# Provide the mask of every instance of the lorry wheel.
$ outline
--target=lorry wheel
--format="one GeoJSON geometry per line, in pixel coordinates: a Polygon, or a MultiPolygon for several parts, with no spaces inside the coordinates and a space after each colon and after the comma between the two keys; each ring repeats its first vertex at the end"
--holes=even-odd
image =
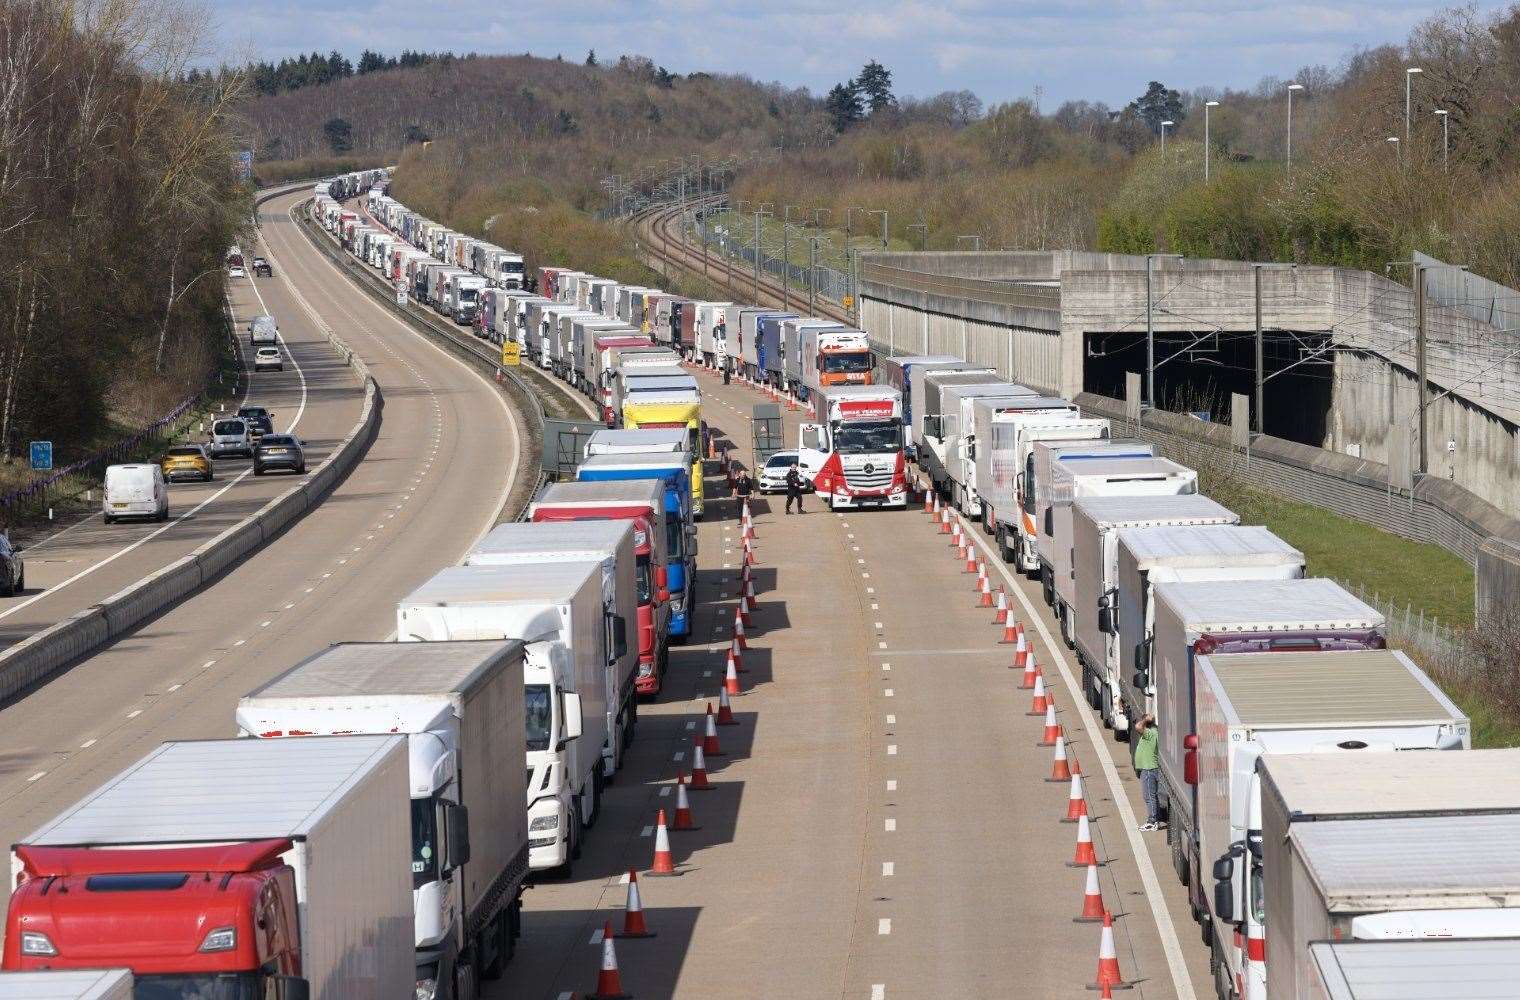
{"type": "Polygon", "coordinates": [[[455,966],[453,981],[453,1000],[474,1000],[477,994],[474,972],[470,964],[460,963],[455,966]]]}
{"type": "Polygon", "coordinates": [[[594,827],[596,822],[599,818],[599,806],[604,780],[602,768],[594,768],[588,791],[589,799],[589,804],[586,808],[583,828],[588,829],[594,827]]]}

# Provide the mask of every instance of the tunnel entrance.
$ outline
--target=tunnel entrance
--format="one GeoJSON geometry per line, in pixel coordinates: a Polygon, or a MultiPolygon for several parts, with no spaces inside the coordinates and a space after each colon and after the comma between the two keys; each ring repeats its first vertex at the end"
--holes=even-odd
{"type": "MultiPolygon", "coordinates": [[[[1207,413],[1210,421],[1229,423],[1231,395],[1236,392],[1248,395],[1254,412],[1254,333],[1189,334],[1169,332],[1156,334],[1156,395],[1161,408],[1174,411],[1207,413]]],[[[1333,371],[1330,352],[1323,351],[1321,360],[1302,360],[1328,345],[1329,337],[1323,334],[1290,335],[1276,331],[1264,338],[1266,434],[1319,447],[1325,443],[1332,402],[1333,371]]],[[[1083,390],[1123,400],[1126,372],[1145,373],[1146,343],[1144,334],[1124,333],[1087,333],[1084,338],[1083,390]]]]}

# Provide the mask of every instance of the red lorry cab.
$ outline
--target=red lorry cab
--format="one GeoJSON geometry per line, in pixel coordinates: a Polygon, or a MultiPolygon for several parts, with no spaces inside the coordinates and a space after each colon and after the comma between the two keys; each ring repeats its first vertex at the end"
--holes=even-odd
{"type": "Polygon", "coordinates": [[[136,976],[138,995],[156,984],[166,991],[204,981],[205,976],[251,977],[301,976],[300,936],[293,870],[280,857],[293,848],[291,840],[271,839],[222,846],[116,850],[69,847],[16,846],[16,855],[22,868],[7,914],[3,962],[5,972],[128,966],[136,976]]]}

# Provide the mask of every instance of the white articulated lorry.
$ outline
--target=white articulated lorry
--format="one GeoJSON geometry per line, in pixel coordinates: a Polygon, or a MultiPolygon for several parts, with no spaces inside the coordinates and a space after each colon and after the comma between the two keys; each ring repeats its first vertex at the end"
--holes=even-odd
{"type": "Polygon", "coordinates": [[[1189,885],[1193,912],[1201,912],[1206,905],[1203,871],[1197,844],[1196,786],[1186,780],[1188,759],[1196,760],[1197,734],[1195,657],[1199,655],[1258,652],[1347,651],[1384,648],[1384,617],[1331,580],[1313,579],[1212,581],[1159,583],[1153,589],[1155,617],[1152,659],[1158,729],[1159,795],[1168,819],[1168,835],[1174,867],[1181,881],[1189,885]]]}
{"type": "Polygon", "coordinates": [[[873,506],[906,507],[907,493],[900,393],[887,386],[837,385],[817,390],[818,422],[799,425],[798,462],[800,471],[810,479],[820,499],[832,509],[873,506]]]}
{"type": "Polygon", "coordinates": [[[410,815],[412,890],[417,997],[470,997],[480,980],[499,978],[515,950],[529,850],[525,776],[518,763],[525,741],[522,642],[490,641],[415,643],[377,642],[340,643],[313,655],[241,699],[235,715],[240,736],[281,739],[343,734],[401,734],[408,742],[409,798],[395,805],[410,815]]]}
{"type": "Polygon", "coordinates": [[[1073,604],[1071,610],[1071,626],[1077,657],[1082,670],[1083,691],[1090,706],[1099,711],[1104,724],[1124,738],[1130,723],[1121,692],[1118,615],[1119,585],[1118,535],[1121,529],[1167,525],[1238,525],[1239,516],[1202,494],[1164,496],[1122,496],[1088,497],[1075,500],[1072,509],[1073,604]]]}
{"type": "Polygon", "coordinates": [[[0,1000],[133,1000],[133,977],[130,971],[123,969],[103,970],[49,971],[44,972],[0,973],[0,1000]]]}
{"type": "Polygon", "coordinates": [[[1309,947],[1311,985],[1300,1000],[1466,1000],[1513,996],[1520,964],[1520,937],[1497,939],[1440,939],[1314,942],[1309,947]]]}
{"type": "MultiPolygon", "coordinates": [[[[987,499],[1000,495],[993,483],[992,461],[1001,443],[1005,460],[1028,448],[1030,439],[1018,433],[1026,428],[1058,426],[1079,423],[1080,412],[1077,406],[1062,398],[1036,394],[1011,400],[995,397],[976,398],[971,401],[970,422],[963,430],[962,444],[952,469],[963,477],[961,491],[965,498],[965,513],[982,522],[984,532],[995,538],[999,537],[997,516],[987,499]]],[[[1006,484],[1008,492],[1003,508],[1005,515],[1013,515],[1020,466],[1007,469],[1006,484]]],[[[1083,421],[1084,438],[1099,430],[1106,436],[1108,424],[1107,420],[1083,421]]],[[[1006,561],[1008,552],[1005,542],[1000,542],[1000,554],[1006,561]]]]}
{"type": "Polygon", "coordinates": [[[1198,493],[1196,471],[1164,458],[1095,458],[1078,462],[1058,462],[1051,467],[1050,518],[1053,596],[1052,606],[1060,623],[1063,638],[1069,646],[1074,646],[1076,618],[1074,504],[1081,499],[1103,497],[1143,497],[1192,495],[1198,493]]]}
{"type": "Polygon", "coordinates": [[[926,438],[944,439],[940,420],[945,405],[944,393],[947,388],[965,386],[1002,386],[1001,395],[1032,395],[1034,391],[1008,381],[994,369],[947,368],[915,372],[912,384],[914,393],[909,440],[914,447],[918,462],[925,471],[932,471],[934,460],[928,453],[926,438]]]}
{"type": "Polygon", "coordinates": [[[607,625],[604,618],[601,564],[589,561],[527,566],[478,566],[445,568],[398,604],[397,637],[401,642],[473,639],[519,639],[527,644],[524,672],[531,870],[569,869],[580,850],[583,832],[595,822],[604,780],[601,752],[606,739],[607,625]]]}
{"type": "MultiPolygon", "coordinates": [[[[1506,938],[1520,936],[1520,749],[1444,752],[1267,754],[1257,763],[1261,792],[1260,859],[1264,884],[1266,995],[1271,1000],[1298,1000],[1312,994],[1311,943],[1324,940],[1357,941],[1506,938]]],[[[1515,996],[1520,990],[1512,967],[1507,990],[1487,996],[1515,996]]],[[[1421,996],[1482,997],[1483,993],[1431,992],[1421,996]]]]}
{"type": "Polygon", "coordinates": [[[517,522],[498,525],[470,550],[463,561],[463,566],[529,566],[549,563],[594,561],[600,565],[602,604],[608,633],[605,644],[610,653],[607,664],[606,736],[602,750],[603,776],[610,780],[622,764],[622,754],[632,740],[637,717],[635,683],[638,667],[638,643],[628,641],[629,630],[637,626],[639,602],[633,523],[629,521],[610,520],[583,522],[517,522]]]}
{"type": "Polygon", "coordinates": [[[1199,851],[1203,869],[1212,873],[1200,915],[1212,947],[1218,983],[1251,1000],[1262,1000],[1265,981],[1262,866],[1260,841],[1262,800],[1256,762],[1265,754],[1293,753],[1346,754],[1388,751],[1467,749],[1470,741],[1470,720],[1402,653],[1384,649],[1347,652],[1259,653],[1201,655],[1197,657],[1197,747],[1191,757],[1196,785],[1199,851]]]}
{"type": "MultiPolygon", "coordinates": [[[[978,401],[990,403],[1000,409],[1007,409],[1026,401],[1034,407],[1045,401],[1035,391],[1014,383],[997,383],[940,385],[938,399],[938,410],[925,415],[918,459],[920,467],[928,474],[936,491],[946,494],[951,505],[970,518],[980,514],[971,507],[972,494],[969,485],[975,465],[968,451],[969,437],[974,434],[974,406],[978,401]]],[[[1064,409],[1070,407],[1063,400],[1052,400],[1051,406],[1064,409]]],[[[930,406],[936,405],[931,393],[930,406]]]]}
{"type": "Polygon", "coordinates": [[[1131,720],[1157,711],[1151,657],[1155,618],[1154,586],[1164,582],[1223,580],[1263,580],[1296,579],[1304,576],[1305,556],[1265,527],[1218,524],[1120,528],[1118,535],[1118,674],[1124,710],[1131,720]]]}
{"type": "Polygon", "coordinates": [[[1071,490],[1068,471],[1090,461],[1154,457],[1154,447],[1150,443],[1129,439],[1103,439],[1033,440],[1022,487],[1026,498],[1025,503],[1034,520],[1035,555],[1045,603],[1056,608],[1054,576],[1055,554],[1055,521],[1056,495],[1051,480],[1059,470],[1062,479],[1061,504],[1070,504],[1071,490]],[[1069,462],[1069,466],[1057,466],[1061,462],[1069,462]]]}
{"type": "Polygon", "coordinates": [[[163,743],[12,847],[13,893],[7,916],[6,971],[37,971],[43,968],[125,968],[133,971],[138,997],[247,997],[276,1000],[388,1000],[415,996],[406,738],[388,735],[272,740],[230,739],[163,743]],[[19,936],[21,955],[10,950],[19,936]]]}
{"type": "Polygon", "coordinates": [[[973,407],[974,439],[974,485],[985,531],[995,540],[1000,556],[1026,575],[1037,575],[1039,568],[1034,496],[1033,449],[1038,442],[1071,442],[1106,441],[1111,433],[1107,418],[1083,418],[1065,409],[1014,409],[1003,412],[990,402],[979,402],[973,407]]]}

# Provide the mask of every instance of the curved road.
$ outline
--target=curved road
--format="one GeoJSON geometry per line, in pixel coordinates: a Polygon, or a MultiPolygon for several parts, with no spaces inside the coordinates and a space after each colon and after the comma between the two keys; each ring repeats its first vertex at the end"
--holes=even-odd
{"type": "MultiPolygon", "coordinates": [[[[332,641],[385,638],[393,629],[395,603],[423,579],[456,560],[494,523],[514,479],[521,428],[495,385],[397,320],[343,278],[300,234],[287,213],[305,194],[291,194],[265,204],[261,210],[265,248],[290,307],[280,319],[287,336],[312,341],[326,323],[364,358],[381,387],[384,403],[380,431],[357,468],[311,513],[209,587],[0,712],[0,829],[9,844],[163,740],[232,736],[234,704],[240,695],[332,641]]],[[[331,385],[308,386],[308,413],[320,395],[340,391],[331,385]]]]}

